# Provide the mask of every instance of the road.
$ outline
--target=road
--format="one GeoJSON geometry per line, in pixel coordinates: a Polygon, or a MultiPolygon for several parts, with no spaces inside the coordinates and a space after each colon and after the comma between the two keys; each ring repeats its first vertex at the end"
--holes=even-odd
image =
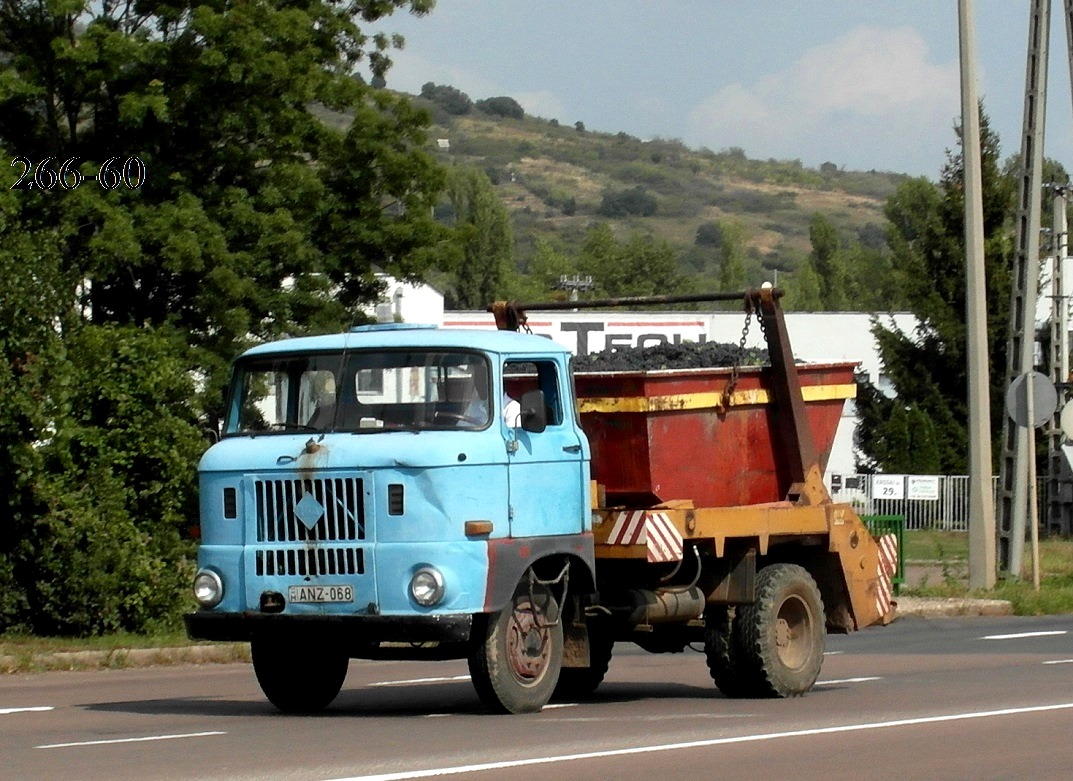
{"type": "Polygon", "coordinates": [[[324,716],[295,718],[278,714],[263,699],[248,665],[236,664],[0,676],[0,778],[22,780],[169,779],[288,779],[314,781],[444,777],[485,781],[528,781],[544,773],[560,779],[757,779],[989,779],[1071,779],[1073,771],[1073,616],[1030,618],[901,619],[890,626],[831,638],[819,685],[808,697],[792,700],[726,700],[713,689],[701,654],[653,655],[619,643],[605,683],[590,702],[560,704],[527,716],[489,716],[481,711],[462,662],[352,662],[345,689],[324,716]]]}

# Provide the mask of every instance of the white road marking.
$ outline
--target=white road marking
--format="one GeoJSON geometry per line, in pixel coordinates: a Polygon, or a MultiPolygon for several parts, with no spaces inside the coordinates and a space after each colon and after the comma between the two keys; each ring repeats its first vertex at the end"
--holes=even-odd
{"type": "Polygon", "coordinates": [[[132,738],[111,739],[79,742],[62,743],[38,745],[37,749],[47,749],[104,745],[130,743],[158,741],[224,735],[228,733],[221,731],[209,731],[207,732],[163,735],[132,738]]]}
{"type": "MultiPolygon", "coordinates": [[[[549,704],[544,706],[543,710],[547,711],[548,710],[566,708],[576,707],[578,703],[559,703],[557,704],[549,704]]],[[[426,714],[423,718],[441,718],[453,715],[454,714],[442,713],[435,713],[433,714],[426,714]]],[[[470,676],[464,676],[467,678],[470,676]]]]}
{"type": "Polygon", "coordinates": [[[375,682],[367,685],[371,687],[396,686],[461,681],[469,680],[470,676],[467,674],[458,676],[421,678],[402,680],[375,682]]]}
{"type": "Polygon", "coordinates": [[[30,707],[22,707],[0,708],[0,715],[4,715],[27,712],[44,712],[54,710],[54,706],[32,706],[30,707]]]}
{"type": "Polygon", "coordinates": [[[542,719],[542,722],[571,723],[575,722],[586,723],[603,723],[622,722],[626,723],[649,722],[656,722],[707,719],[738,720],[753,714],[722,714],[710,713],[678,713],[659,716],[602,716],[580,717],[553,717],[546,719],[542,719]]]}
{"type": "Polygon", "coordinates": [[[503,769],[570,762],[591,759],[633,755],[783,739],[788,738],[853,732],[1005,716],[1073,709],[1073,701],[1059,704],[951,714],[917,718],[768,733],[667,744],[662,744],[524,759],[376,774],[333,779],[332,781],[401,781],[408,779],[428,778],[503,769]]]}
{"type": "Polygon", "coordinates": [[[984,636],[979,639],[985,640],[997,640],[1018,639],[1051,636],[1058,636],[1067,634],[1067,630],[1052,630],[1048,631],[1041,631],[1005,634],[984,636]]]}
{"type": "Polygon", "coordinates": [[[1042,663],[1045,665],[1070,664],[1073,664],[1073,659],[1065,659],[1061,660],[1046,661],[1042,663]]]}
{"type": "Polygon", "coordinates": [[[817,686],[867,682],[881,680],[882,677],[872,676],[870,677],[857,677],[853,678],[818,681],[814,684],[817,686]]]}
{"type": "Polygon", "coordinates": [[[844,653],[844,651],[825,651],[823,656],[828,656],[839,655],[844,653]]]}

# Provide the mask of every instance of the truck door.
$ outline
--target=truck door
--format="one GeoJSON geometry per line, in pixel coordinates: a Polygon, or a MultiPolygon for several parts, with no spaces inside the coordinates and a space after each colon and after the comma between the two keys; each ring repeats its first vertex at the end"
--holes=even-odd
{"type": "Polygon", "coordinates": [[[528,432],[500,414],[498,423],[502,426],[507,445],[510,533],[513,538],[581,533],[590,525],[587,441],[581,435],[567,406],[572,398],[562,367],[550,358],[546,360],[506,361],[504,365],[505,404],[508,395],[520,401],[521,390],[539,387],[544,393],[547,408],[548,426],[542,433],[528,432]]]}

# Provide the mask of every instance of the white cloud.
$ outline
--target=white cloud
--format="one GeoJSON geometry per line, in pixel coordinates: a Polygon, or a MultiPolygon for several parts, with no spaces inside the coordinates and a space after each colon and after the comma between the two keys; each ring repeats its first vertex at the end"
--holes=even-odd
{"type": "MultiPolygon", "coordinates": [[[[563,119],[567,111],[561,100],[553,92],[545,90],[530,92],[524,92],[513,96],[523,108],[527,114],[547,119],[563,119]]],[[[511,93],[499,93],[508,95],[511,93]]]]}
{"type": "Polygon", "coordinates": [[[831,42],[810,49],[787,69],[759,77],[753,83],[730,83],[695,107],[689,116],[689,142],[717,149],[740,145],[753,157],[799,158],[812,166],[827,159],[854,168],[888,167],[917,174],[936,174],[945,149],[955,142],[950,128],[960,108],[958,62],[939,64],[930,62],[928,48],[921,34],[911,27],[888,29],[860,26],[831,42]]]}
{"type": "Polygon", "coordinates": [[[456,66],[435,64],[425,57],[402,50],[393,54],[393,64],[387,75],[388,87],[411,94],[419,94],[422,86],[430,81],[439,85],[449,85],[467,94],[474,102],[491,97],[505,96],[514,97],[528,114],[549,119],[563,117],[568,111],[558,96],[550,90],[540,90],[525,92],[514,92],[500,83],[486,78],[481,73],[456,66]]]}
{"type": "Polygon", "coordinates": [[[425,83],[432,82],[438,85],[446,85],[454,87],[469,95],[475,101],[484,98],[508,94],[501,85],[485,78],[481,73],[457,66],[438,64],[421,55],[408,52],[404,50],[392,53],[393,64],[387,75],[387,83],[390,88],[412,94],[418,94],[425,83]]]}

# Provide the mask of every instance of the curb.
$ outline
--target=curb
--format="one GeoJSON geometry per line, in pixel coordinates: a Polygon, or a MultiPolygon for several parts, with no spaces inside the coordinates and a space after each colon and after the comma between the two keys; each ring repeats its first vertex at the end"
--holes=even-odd
{"type": "Polygon", "coordinates": [[[44,654],[10,655],[0,656],[0,673],[29,672],[67,670],[115,669],[186,664],[218,664],[244,662],[250,662],[249,644],[245,643],[221,643],[221,644],[139,649],[116,649],[105,651],[60,652],[44,654]]]}
{"type": "Polygon", "coordinates": [[[1006,600],[990,599],[900,597],[895,598],[896,609],[895,619],[911,616],[926,618],[964,616],[1005,616],[1014,614],[1012,603],[1006,600]]]}

